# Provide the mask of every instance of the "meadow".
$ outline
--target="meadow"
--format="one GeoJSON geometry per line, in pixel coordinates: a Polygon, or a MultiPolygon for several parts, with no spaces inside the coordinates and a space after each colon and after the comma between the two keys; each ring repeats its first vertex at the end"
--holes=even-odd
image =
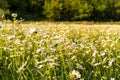
{"type": "Polygon", "coordinates": [[[45,22],[29,22],[27,23],[22,23],[18,24],[14,23],[6,23],[0,26],[0,80],[120,80],[120,25],[116,25],[104,24],[105,25],[99,24],[86,25],[75,23],[65,23],[59,22],[61,23],[45,22]]]}

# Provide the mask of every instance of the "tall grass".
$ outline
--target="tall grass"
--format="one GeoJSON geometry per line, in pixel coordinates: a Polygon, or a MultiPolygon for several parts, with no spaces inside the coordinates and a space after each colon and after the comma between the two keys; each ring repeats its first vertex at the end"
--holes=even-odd
{"type": "Polygon", "coordinates": [[[95,26],[97,27],[92,27],[92,25],[86,26],[88,25],[79,25],[73,26],[75,25],[55,24],[39,24],[37,23],[35,24],[30,23],[26,25],[24,24],[16,25],[13,29],[13,25],[7,25],[1,28],[0,29],[0,80],[119,80],[120,78],[120,46],[120,37],[119,30],[118,32],[119,27],[113,27],[109,26],[105,27],[99,27],[100,25],[95,26]]]}

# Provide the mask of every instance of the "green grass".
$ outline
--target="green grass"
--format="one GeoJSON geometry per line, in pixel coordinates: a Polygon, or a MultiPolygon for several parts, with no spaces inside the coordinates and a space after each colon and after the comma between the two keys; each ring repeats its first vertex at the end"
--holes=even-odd
{"type": "Polygon", "coordinates": [[[14,28],[12,24],[5,24],[5,26],[1,28],[0,29],[0,80],[119,80],[120,78],[120,32],[119,28],[120,29],[119,25],[86,25],[76,24],[54,23],[45,23],[47,22],[38,23],[30,22],[32,23],[17,24],[14,28]]]}

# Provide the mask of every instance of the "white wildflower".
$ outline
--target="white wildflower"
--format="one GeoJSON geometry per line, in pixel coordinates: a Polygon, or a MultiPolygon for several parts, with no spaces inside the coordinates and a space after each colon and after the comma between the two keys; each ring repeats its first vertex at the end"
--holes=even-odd
{"type": "Polygon", "coordinates": [[[56,52],[56,48],[50,48],[50,50],[54,52],[55,50],[56,52]]]}
{"type": "Polygon", "coordinates": [[[38,28],[31,28],[29,32],[31,33],[29,34],[36,33],[37,33],[41,30],[38,28]]]}
{"type": "Polygon", "coordinates": [[[9,49],[6,47],[2,47],[4,51],[5,51],[9,49]]]}
{"type": "Polygon", "coordinates": [[[101,51],[100,54],[102,56],[103,56],[107,53],[105,51],[101,51]]]}
{"type": "Polygon", "coordinates": [[[41,52],[41,48],[40,48],[36,50],[36,53],[40,53],[41,52]]]}
{"type": "Polygon", "coordinates": [[[95,66],[97,66],[101,64],[100,62],[98,63],[92,64],[95,66]]]}
{"type": "Polygon", "coordinates": [[[31,41],[28,45],[28,48],[32,48],[33,46],[32,42],[31,41]]]}
{"type": "Polygon", "coordinates": [[[10,58],[14,58],[19,56],[21,55],[10,55],[10,58]]]}
{"type": "Polygon", "coordinates": [[[14,42],[15,44],[22,45],[19,39],[16,39],[14,42]]]}
{"type": "Polygon", "coordinates": [[[101,80],[107,80],[107,77],[103,76],[102,76],[101,80]]]}
{"type": "Polygon", "coordinates": [[[70,78],[74,79],[78,79],[81,78],[81,75],[78,71],[74,70],[70,73],[70,78]]]}
{"type": "Polygon", "coordinates": [[[52,38],[56,39],[60,39],[60,36],[55,36],[52,38]]]}
{"type": "Polygon", "coordinates": [[[4,27],[4,24],[0,23],[0,28],[4,27]]]}
{"type": "Polygon", "coordinates": [[[114,43],[113,43],[109,46],[112,47],[114,46],[114,43]]]}
{"type": "Polygon", "coordinates": [[[96,54],[98,54],[98,52],[96,48],[93,44],[90,44],[90,46],[93,51],[93,55],[91,56],[96,57],[96,54]]]}
{"type": "Polygon", "coordinates": [[[113,62],[115,62],[115,59],[114,58],[110,60],[108,64],[108,66],[112,66],[113,62]]]}
{"type": "Polygon", "coordinates": [[[76,57],[77,56],[72,56],[71,58],[73,61],[76,57]]]}
{"type": "Polygon", "coordinates": [[[9,70],[12,64],[11,62],[8,66],[8,68],[9,70]]]}
{"type": "Polygon", "coordinates": [[[12,13],[12,15],[11,13],[12,17],[17,17],[17,13],[12,13]]]}
{"type": "Polygon", "coordinates": [[[8,36],[7,39],[10,40],[15,38],[15,35],[10,35],[12,36],[8,36]]]}
{"type": "Polygon", "coordinates": [[[5,16],[5,14],[2,14],[2,20],[5,16]]]}
{"type": "Polygon", "coordinates": [[[59,42],[57,41],[53,42],[52,43],[50,46],[52,48],[57,46],[59,42]]]}
{"type": "Polygon", "coordinates": [[[55,66],[59,66],[60,65],[54,62],[50,62],[52,63],[49,63],[49,65],[51,68],[55,66]]]}
{"type": "Polygon", "coordinates": [[[117,58],[120,58],[120,56],[117,56],[117,58]]]}
{"type": "Polygon", "coordinates": [[[107,58],[106,56],[103,60],[103,63],[106,63],[107,59],[107,58]]]}
{"type": "Polygon", "coordinates": [[[27,60],[22,66],[18,68],[17,73],[18,73],[24,70],[24,69],[27,64],[27,60]]]}
{"type": "Polygon", "coordinates": [[[120,58],[120,52],[117,57],[118,58],[120,58]]]}
{"type": "Polygon", "coordinates": [[[71,55],[74,53],[71,52],[67,54],[71,55]]]}
{"type": "Polygon", "coordinates": [[[95,55],[99,52],[95,49],[92,56],[95,57],[97,56],[95,55]]]}
{"type": "Polygon", "coordinates": [[[39,53],[37,54],[42,53],[45,51],[45,48],[43,47],[39,48],[36,50],[36,53],[39,53]]]}
{"type": "Polygon", "coordinates": [[[42,64],[48,62],[54,62],[54,59],[53,59],[49,57],[48,58],[44,58],[46,59],[36,63],[39,64],[37,65],[42,64]]]}
{"type": "Polygon", "coordinates": [[[115,78],[110,78],[110,80],[115,80],[115,78]]]}
{"type": "Polygon", "coordinates": [[[38,68],[40,69],[45,65],[39,65],[38,68]]]}
{"type": "Polygon", "coordinates": [[[86,47],[81,43],[80,46],[82,48],[86,47]]]}
{"type": "Polygon", "coordinates": [[[44,59],[46,60],[44,61],[49,62],[54,62],[54,59],[53,59],[49,57],[44,59]]]}
{"type": "Polygon", "coordinates": [[[24,51],[25,49],[22,47],[20,47],[20,51],[24,51]]]}
{"type": "Polygon", "coordinates": [[[83,66],[77,63],[76,65],[77,67],[76,68],[83,70],[85,68],[83,66]]]}
{"type": "MultiPolygon", "coordinates": [[[[45,43],[47,41],[43,40],[40,40],[39,44],[41,45],[45,43]]],[[[40,45],[40,47],[41,47],[41,46],[40,45]]]]}
{"type": "Polygon", "coordinates": [[[50,35],[47,34],[43,35],[43,38],[48,38],[49,36],[50,35]]]}

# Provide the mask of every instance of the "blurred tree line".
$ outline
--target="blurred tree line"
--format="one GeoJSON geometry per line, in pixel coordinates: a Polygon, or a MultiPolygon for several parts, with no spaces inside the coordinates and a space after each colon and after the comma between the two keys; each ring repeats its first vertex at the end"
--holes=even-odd
{"type": "Polygon", "coordinates": [[[0,15],[1,17],[3,13],[9,17],[11,14],[12,13],[16,13],[20,16],[18,17],[22,17],[27,20],[46,20],[63,21],[71,21],[88,20],[101,21],[120,20],[120,0],[0,0],[0,15]]]}

